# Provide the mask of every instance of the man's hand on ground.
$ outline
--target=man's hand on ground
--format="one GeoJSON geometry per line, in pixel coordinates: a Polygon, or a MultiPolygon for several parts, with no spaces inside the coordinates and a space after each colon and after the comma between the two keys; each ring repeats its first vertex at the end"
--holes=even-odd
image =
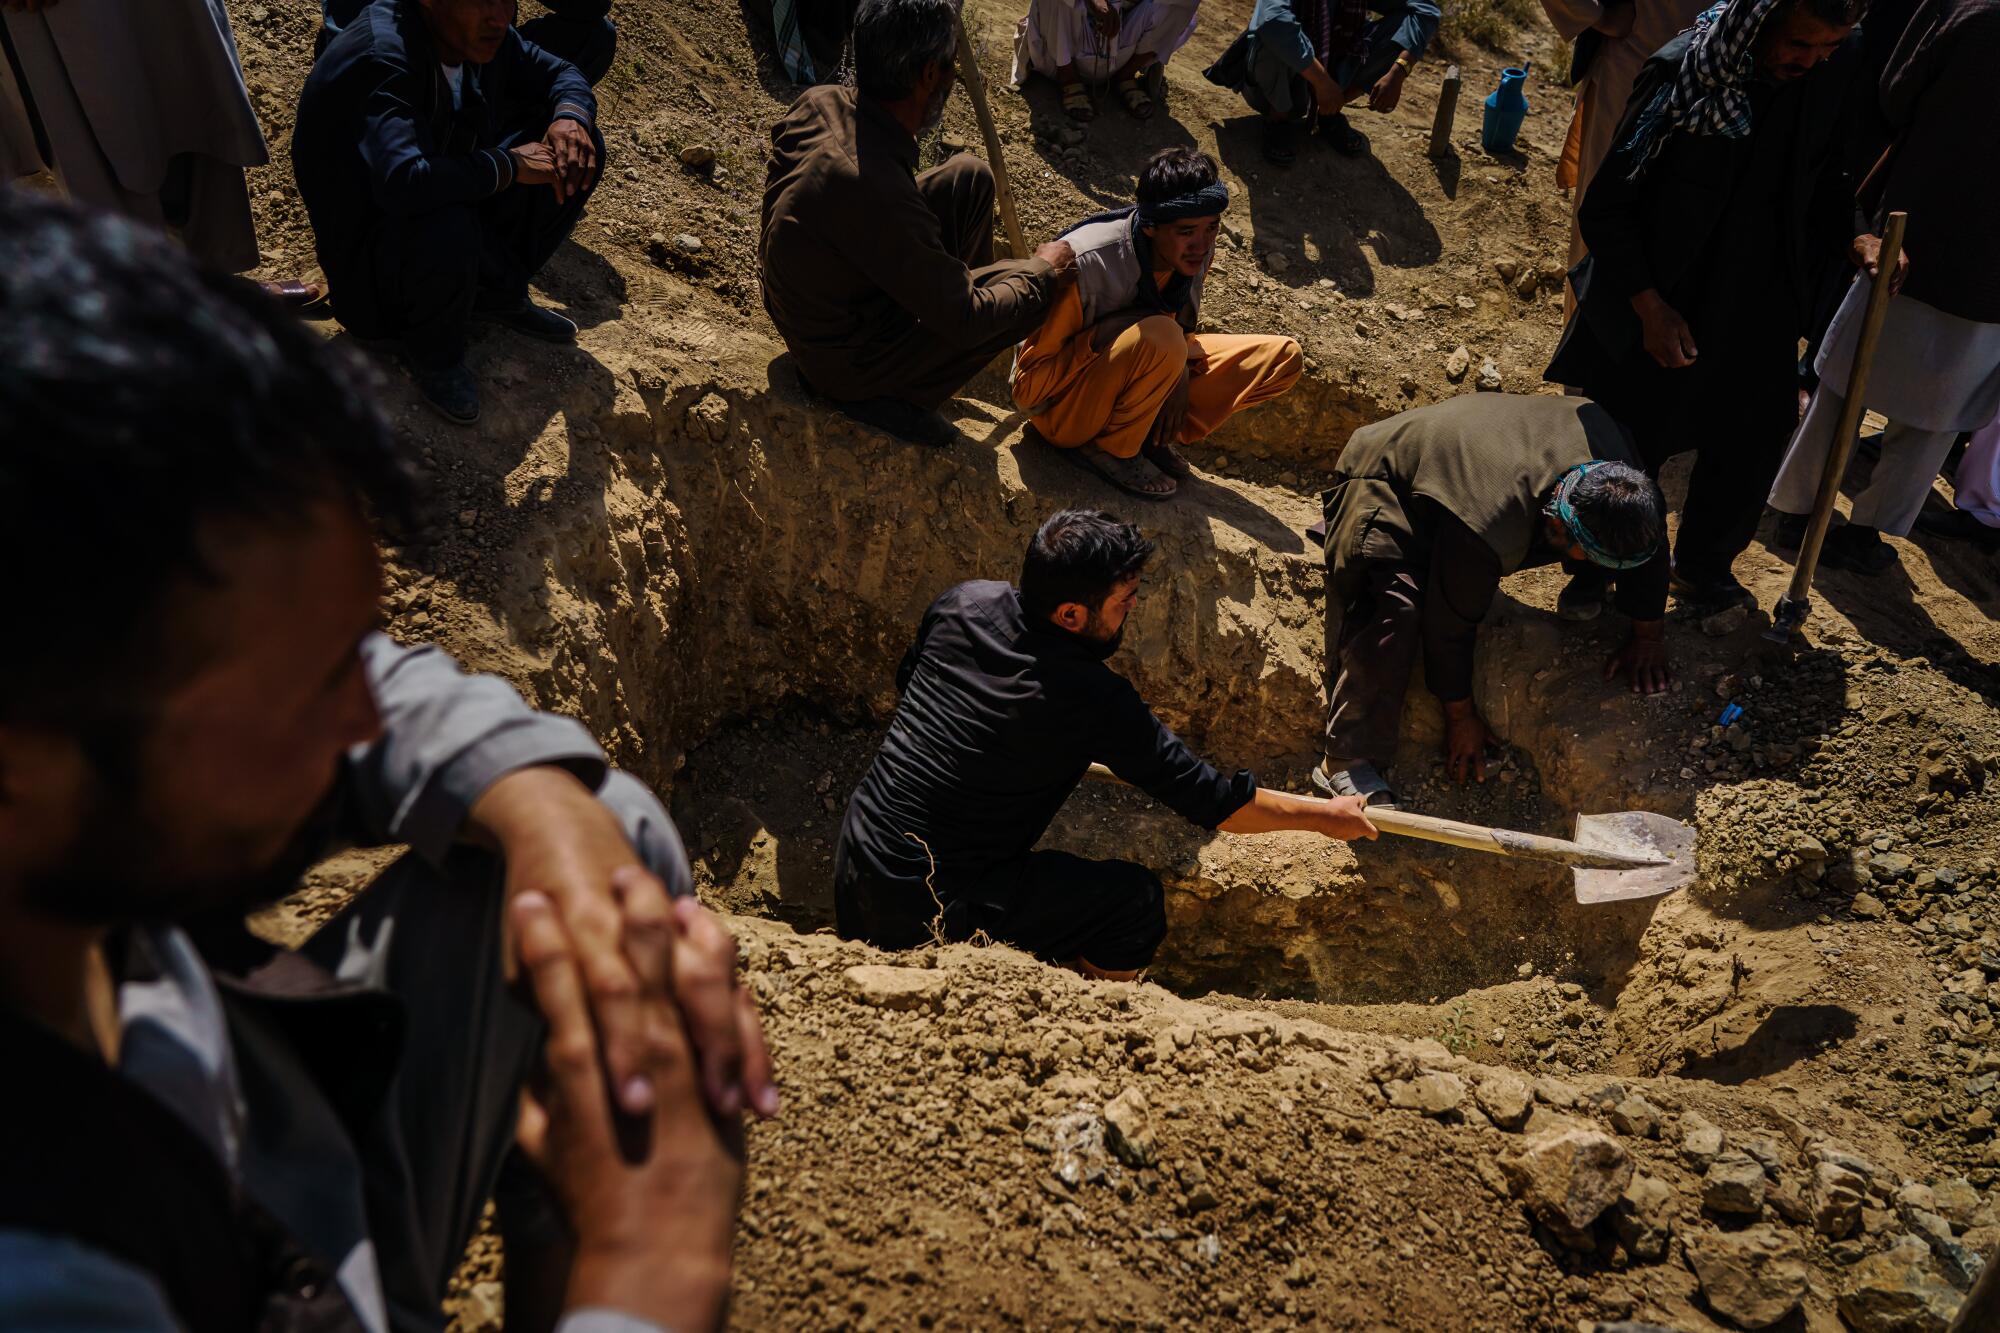
{"type": "Polygon", "coordinates": [[[1631,305],[1641,321],[1644,347],[1657,363],[1666,368],[1684,368],[1693,365],[1698,353],[1690,328],[1678,312],[1664,301],[1655,289],[1647,289],[1632,298],[1631,305]]]}
{"type": "Polygon", "coordinates": [[[554,183],[557,199],[565,200],[587,189],[595,175],[597,160],[595,146],[590,135],[580,123],[567,117],[552,121],[541,141],[550,149],[558,176],[554,183]]]}
{"type": "Polygon", "coordinates": [[[1470,699],[1444,703],[1446,732],[1445,743],[1448,770],[1454,781],[1463,782],[1470,778],[1482,783],[1486,780],[1486,750],[1499,742],[1474,707],[1470,699]]]}
{"type": "Polygon", "coordinates": [[[1191,379],[1189,371],[1184,365],[1181,377],[1159,409],[1146,441],[1147,445],[1171,445],[1178,442],[1180,432],[1186,420],[1191,379]]]}
{"type": "Polygon", "coordinates": [[[1604,674],[1607,679],[1621,675],[1627,679],[1634,691],[1650,695],[1663,692],[1671,681],[1670,661],[1664,633],[1664,621],[1633,622],[1631,636],[1623,647],[1607,661],[1604,674]]]}
{"type": "Polygon", "coordinates": [[[515,185],[549,185],[555,187],[560,195],[560,170],[553,151],[547,143],[538,142],[519,145],[507,150],[515,165],[515,185]]]}
{"type": "Polygon", "coordinates": [[[1408,67],[1401,64],[1393,64],[1373,86],[1370,91],[1368,104],[1371,110],[1380,113],[1392,112],[1399,103],[1402,90],[1408,74],[1408,67]]]}
{"type": "MultiPolygon", "coordinates": [[[[673,1007],[663,999],[668,978],[656,972],[645,976],[640,1009],[657,1087],[641,1153],[623,1150],[606,1099],[608,1069],[600,1057],[584,967],[556,904],[544,893],[528,891],[509,901],[509,926],[547,1028],[546,1078],[524,1094],[517,1141],[553,1187],[577,1239],[566,1305],[612,1309],[687,1333],[719,1327],[727,1305],[732,1241],[742,1181],[741,1126],[736,1116],[712,1116],[699,1090],[695,1055],[673,1007]]],[[[631,939],[632,956],[660,965],[658,940],[631,939]]]]}
{"type": "MultiPolygon", "coordinates": [[[[1850,258],[1857,267],[1863,269],[1872,279],[1879,276],[1881,238],[1873,234],[1855,237],[1850,246],[1850,258]]],[[[1910,256],[1906,250],[1899,253],[1895,272],[1890,281],[1890,291],[1892,295],[1900,291],[1906,281],[1910,266],[1910,256]]]]}
{"type": "Polygon", "coordinates": [[[1110,0],[1087,0],[1088,13],[1090,25],[1098,34],[1107,39],[1115,38],[1121,27],[1121,15],[1115,4],[1110,0]]]}
{"type": "Polygon", "coordinates": [[[540,892],[554,902],[585,984],[621,1109],[636,1116],[650,1111],[654,1097],[653,1051],[643,1023],[647,1004],[660,1003],[678,1011],[700,1061],[710,1105],[720,1115],[752,1106],[764,1115],[775,1114],[777,1099],[768,1054],[747,996],[735,983],[733,940],[697,904],[673,905],[660,881],[645,871],[615,814],[569,772],[545,765],[510,772],[486,790],[471,809],[470,830],[489,839],[505,860],[507,898],[540,892]],[[632,941],[649,953],[633,957],[632,941]]]}
{"type": "Polygon", "coordinates": [[[1032,252],[1033,257],[1050,264],[1059,279],[1075,275],[1076,264],[1074,252],[1068,241],[1054,240],[1036,247],[1032,252]]]}

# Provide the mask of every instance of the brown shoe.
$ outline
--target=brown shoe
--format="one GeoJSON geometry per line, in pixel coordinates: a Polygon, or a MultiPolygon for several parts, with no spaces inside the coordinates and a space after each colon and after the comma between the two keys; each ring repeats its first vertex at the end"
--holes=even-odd
{"type": "Polygon", "coordinates": [[[1192,469],[1182,456],[1169,444],[1142,446],[1140,457],[1151,463],[1163,473],[1177,481],[1184,481],[1192,478],[1192,469]]]}

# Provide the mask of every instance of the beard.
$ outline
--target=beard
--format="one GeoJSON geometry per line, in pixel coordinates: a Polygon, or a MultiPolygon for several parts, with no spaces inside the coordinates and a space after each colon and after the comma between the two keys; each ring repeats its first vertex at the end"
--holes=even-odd
{"type": "Polygon", "coordinates": [[[955,80],[946,76],[940,83],[924,113],[918,137],[926,135],[941,123],[955,80]]]}
{"type": "Polygon", "coordinates": [[[209,873],[187,873],[162,862],[162,855],[179,843],[173,832],[127,793],[100,779],[71,849],[54,868],[29,873],[21,884],[27,908],[49,919],[92,927],[179,922],[213,913],[250,913],[292,894],[306,870],[322,858],[333,844],[340,808],[337,789],[331,790],[276,854],[259,865],[239,857],[236,865],[209,873]]]}
{"type": "Polygon", "coordinates": [[[1122,644],[1122,640],[1129,621],[1121,622],[1118,629],[1108,634],[1102,633],[1100,620],[1094,616],[1080,637],[1087,643],[1098,660],[1107,660],[1116,653],[1122,644]]]}

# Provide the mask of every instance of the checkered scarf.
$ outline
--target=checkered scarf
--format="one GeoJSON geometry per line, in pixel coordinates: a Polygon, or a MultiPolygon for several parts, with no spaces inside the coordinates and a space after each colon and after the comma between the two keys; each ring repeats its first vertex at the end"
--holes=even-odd
{"type": "Polygon", "coordinates": [[[1673,79],[1659,90],[1639,118],[1627,147],[1637,149],[1631,179],[1637,181],[1677,129],[1700,135],[1745,138],[1752,130],[1752,105],[1747,87],[1755,74],[1754,46],[1766,21],[1781,0],[1722,0],[1695,18],[1694,35],[1673,79]]]}

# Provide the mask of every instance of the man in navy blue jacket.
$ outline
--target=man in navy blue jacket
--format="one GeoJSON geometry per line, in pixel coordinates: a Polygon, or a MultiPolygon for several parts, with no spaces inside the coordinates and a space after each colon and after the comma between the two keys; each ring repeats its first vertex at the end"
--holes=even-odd
{"type": "Polygon", "coordinates": [[[513,0],[378,0],[360,11],[323,51],[302,92],[292,147],[295,176],[308,211],[337,319],[359,338],[394,342],[424,397],[449,419],[468,424],[479,415],[478,388],[464,362],[469,323],[477,317],[553,343],[574,340],[574,323],[529,301],[528,283],[572,229],[601,173],[604,150],[589,82],[575,66],[535,46],[511,26],[513,0]]]}

